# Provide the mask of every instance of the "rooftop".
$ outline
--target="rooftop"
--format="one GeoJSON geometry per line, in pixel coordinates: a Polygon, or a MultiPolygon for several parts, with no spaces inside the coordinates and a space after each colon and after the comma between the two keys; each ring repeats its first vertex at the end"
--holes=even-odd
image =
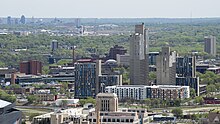
{"type": "Polygon", "coordinates": [[[0,99],[0,108],[3,108],[11,104],[13,103],[11,103],[0,99]]]}
{"type": "Polygon", "coordinates": [[[99,97],[105,96],[112,97],[117,97],[117,95],[113,93],[100,93],[96,96],[99,97]]]}

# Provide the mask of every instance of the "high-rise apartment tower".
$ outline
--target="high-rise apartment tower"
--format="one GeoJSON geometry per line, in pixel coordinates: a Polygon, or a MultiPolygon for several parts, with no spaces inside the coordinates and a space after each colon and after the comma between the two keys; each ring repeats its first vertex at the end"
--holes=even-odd
{"type": "Polygon", "coordinates": [[[149,68],[148,59],[148,31],[149,30],[145,29],[144,23],[140,24],[142,25],[135,25],[135,33],[132,35],[131,35],[129,39],[130,43],[130,84],[135,85],[150,85],[148,79],[149,68]]]}

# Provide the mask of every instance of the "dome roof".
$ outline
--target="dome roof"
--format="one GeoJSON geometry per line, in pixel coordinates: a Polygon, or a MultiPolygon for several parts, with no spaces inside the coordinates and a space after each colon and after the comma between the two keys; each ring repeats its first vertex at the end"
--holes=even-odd
{"type": "Polygon", "coordinates": [[[117,64],[117,61],[113,59],[110,59],[106,61],[105,64],[117,64]]]}

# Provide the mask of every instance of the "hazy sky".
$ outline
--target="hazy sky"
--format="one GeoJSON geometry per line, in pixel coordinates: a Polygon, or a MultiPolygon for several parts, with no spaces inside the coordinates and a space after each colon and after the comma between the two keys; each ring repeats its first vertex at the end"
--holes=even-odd
{"type": "Polygon", "coordinates": [[[31,16],[38,17],[68,17],[72,18],[79,17],[95,17],[99,18],[104,17],[121,17],[119,18],[128,17],[142,17],[146,18],[161,17],[170,17],[168,18],[177,17],[193,17],[220,17],[220,0],[0,0],[0,17],[7,17],[5,16],[20,17],[23,13],[27,17],[33,17],[31,16]]]}

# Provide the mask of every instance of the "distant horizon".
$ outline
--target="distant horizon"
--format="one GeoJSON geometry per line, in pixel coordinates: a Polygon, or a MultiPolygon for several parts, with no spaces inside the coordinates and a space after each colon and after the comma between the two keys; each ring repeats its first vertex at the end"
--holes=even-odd
{"type": "Polygon", "coordinates": [[[5,17],[9,16],[18,18],[22,15],[24,15],[31,18],[33,16],[36,18],[56,18],[54,17],[61,18],[211,18],[220,17],[220,10],[219,6],[220,4],[220,0],[61,0],[32,0],[34,1],[28,0],[8,0],[6,1],[1,1],[0,13],[0,17],[5,17]]]}
{"type": "MultiPolygon", "coordinates": [[[[217,17],[39,17],[31,16],[33,17],[28,17],[24,15],[26,19],[27,18],[30,19],[34,17],[36,20],[36,18],[39,19],[52,19],[56,18],[61,19],[77,19],[75,18],[84,19],[216,19],[220,18],[220,15],[219,17],[215,16],[217,17]]],[[[11,16],[10,15],[5,17],[1,16],[0,17],[1,18],[6,18],[10,16],[11,18],[21,18],[22,15],[18,17],[19,16],[11,16]]]]}

